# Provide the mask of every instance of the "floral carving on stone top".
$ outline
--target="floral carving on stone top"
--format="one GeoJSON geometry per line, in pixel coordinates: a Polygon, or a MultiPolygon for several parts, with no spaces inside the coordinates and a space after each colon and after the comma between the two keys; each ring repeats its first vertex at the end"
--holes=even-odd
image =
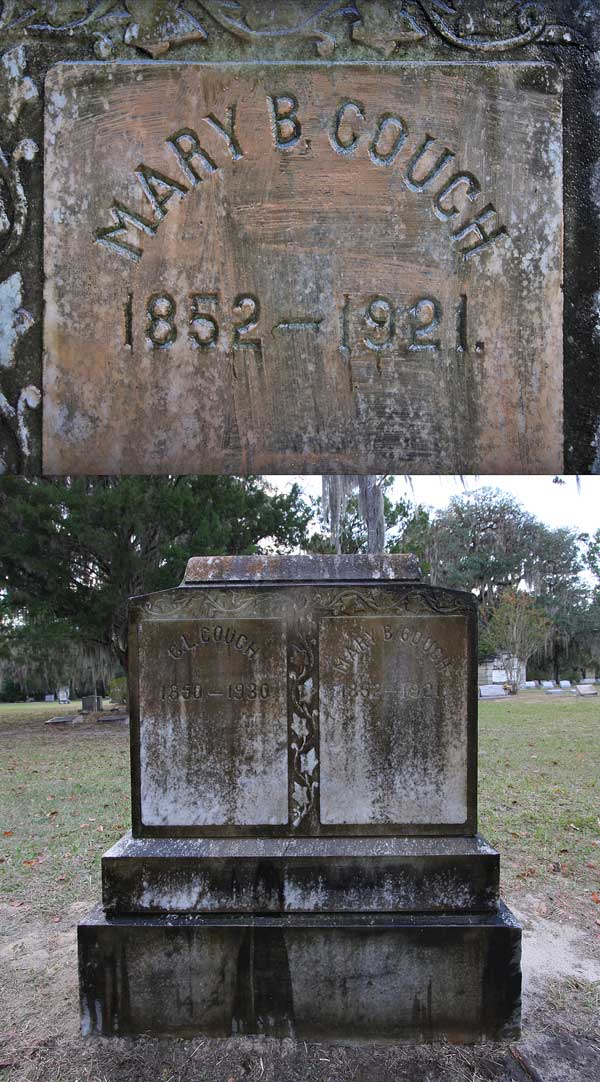
{"type": "Polygon", "coordinates": [[[5,35],[16,35],[19,40],[47,37],[92,40],[97,58],[110,59],[116,44],[128,46],[159,59],[178,46],[209,41],[218,27],[241,42],[270,44],[287,39],[314,42],[317,54],[323,58],[332,57],[339,42],[346,40],[389,57],[401,46],[436,36],[455,48],[487,53],[502,53],[535,43],[556,44],[583,43],[574,28],[554,22],[547,4],[534,0],[426,0],[414,0],[396,5],[367,0],[345,3],[335,0],[268,5],[260,0],[123,0],[94,0],[51,0],[29,3],[14,0],[4,3],[0,17],[0,30],[5,35]]]}

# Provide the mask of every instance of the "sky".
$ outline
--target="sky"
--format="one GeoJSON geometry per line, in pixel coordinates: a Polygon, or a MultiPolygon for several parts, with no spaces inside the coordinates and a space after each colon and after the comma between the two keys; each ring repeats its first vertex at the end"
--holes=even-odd
{"type": "MultiPolygon", "coordinates": [[[[437,509],[446,507],[451,497],[486,487],[496,488],[512,495],[523,507],[548,526],[555,528],[566,527],[591,534],[600,529],[600,477],[564,477],[564,485],[554,484],[552,477],[516,476],[471,477],[417,476],[411,478],[412,486],[400,475],[394,482],[393,495],[397,498],[405,494],[411,501],[437,509]]],[[[317,476],[295,476],[279,475],[266,478],[275,489],[286,491],[294,481],[299,483],[308,495],[317,496],[321,495],[321,478],[317,476]]]]}

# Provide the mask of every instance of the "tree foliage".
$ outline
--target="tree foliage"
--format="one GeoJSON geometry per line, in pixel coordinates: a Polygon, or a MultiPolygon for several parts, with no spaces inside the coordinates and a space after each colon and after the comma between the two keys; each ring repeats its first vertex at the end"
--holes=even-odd
{"type": "Polygon", "coordinates": [[[483,644],[488,653],[498,655],[503,658],[512,694],[518,693],[521,663],[526,663],[533,654],[544,646],[551,631],[551,621],[544,611],[536,604],[530,595],[512,590],[507,590],[503,595],[492,616],[485,630],[483,644]]]}
{"type": "Polygon", "coordinates": [[[73,639],[91,648],[100,646],[123,665],[127,664],[126,620],[127,600],[132,595],[174,586],[181,578],[190,555],[251,554],[263,546],[285,551],[302,544],[312,512],[296,485],[286,494],[272,493],[263,481],[218,476],[177,478],[81,478],[61,480],[30,480],[19,477],[5,477],[0,484],[0,510],[3,526],[0,536],[0,592],[3,616],[3,652],[6,657],[9,644],[16,647],[21,623],[44,630],[49,645],[64,638],[66,626],[71,629],[73,639]]]}
{"type": "Polygon", "coordinates": [[[316,512],[320,527],[311,534],[307,542],[307,551],[324,554],[338,552],[354,554],[370,552],[401,552],[406,551],[402,546],[405,533],[417,510],[406,498],[393,499],[390,493],[395,477],[387,476],[356,478],[324,478],[323,499],[317,502],[316,512]]]}

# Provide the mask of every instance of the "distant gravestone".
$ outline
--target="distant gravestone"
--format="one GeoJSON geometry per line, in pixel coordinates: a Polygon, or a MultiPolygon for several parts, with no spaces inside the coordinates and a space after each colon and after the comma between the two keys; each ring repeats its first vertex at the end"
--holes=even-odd
{"type": "Polygon", "coordinates": [[[82,709],[83,713],[93,713],[102,710],[102,698],[97,695],[82,696],[82,709]]]}
{"type": "Polygon", "coordinates": [[[68,686],[58,688],[58,702],[61,704],[68,704],[70,700],[70,690],[68,686]]]}
{"type": "Polygon", "coordinates": [[[530,680],[532,681],[526,681],[524,685],[525,689],[535,689],[539,687],[539,682],[535,680],[530,680]]]}
{"type": "Polygon", "coordinates": [[[483,1036],[514,1035],[518,1027],[520,929],[498,898],[498,855],[476,834],[477,618],[474,596],[421,584],[413,557],[204,558],[190,561],[181,588],[131,599],[129,636],[133,830],[102,858],[104,915],[94,914],[79,926],[81,996],[84,1032],[100,1034],[285,1034],[317,1039],[419,1037],[426,1011],[426,1034],[470,1041],[483,1036]]]}
{"type": "Polygon", "coordinates": [[[561,688],[570,690],[572,686],[571,681],[567,680],[560,680],[559,685],[561,688]]]}
{"type": "Polygon", "coordinates": [[[596,682],[596,678],[594,677],[587,677],[582,679],[580,683],[586,685],[591,684],[595,684],[596,682]]]}
{"type": "Polygon", "coordinates": [[[479,690],[481,699],[486,699],[503,698],[507,697],[508,693],[502,685],[496,684],[491,684],[487,685],[481,685],[479,690]]]}
{"type": "Polygon", "coordinates": [[[576,690],[577,694],[584,697],[597,696],[598,692],[594,686],[590,684],[580,684],[576,686],[576,690]]]}
{"type": "Polygon", "coordinates": [[[556,685],[554,681],[550,680],[541,680],[541,687],[544,689],[555,689],[556,685]]]}
{"type": "Polygon", "coordinates": [[[57,700],[55,694],[46,694],[44,697],[44,701],[48,703],[51,703],[57,700]]]}
{"type": "Polygon", "coordinates": [[[545,690],[545,694],[550,695],[564,695],[565,691],[563,688],[554,686],[555,687],[547,688],[545,690]]]}

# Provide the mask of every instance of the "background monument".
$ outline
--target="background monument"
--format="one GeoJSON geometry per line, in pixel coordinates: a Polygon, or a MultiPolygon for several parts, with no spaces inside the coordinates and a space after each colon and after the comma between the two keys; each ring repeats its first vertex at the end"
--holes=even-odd
{"type": "Polygon", "coordinates": [[[264,1034],[302,1038],[448,1038],[459,1041],[515,1036],[520,1028],[520,927],[498,897],[499,855],[477,835],[477,694],[476,605],[473,595],[422,585],[414,556],[192,558],[180,588],[131,600],[130,615],[133,830],[103,857],[103,906],[78,928],[83,1032],[101,1034],[264,1034]]]}

